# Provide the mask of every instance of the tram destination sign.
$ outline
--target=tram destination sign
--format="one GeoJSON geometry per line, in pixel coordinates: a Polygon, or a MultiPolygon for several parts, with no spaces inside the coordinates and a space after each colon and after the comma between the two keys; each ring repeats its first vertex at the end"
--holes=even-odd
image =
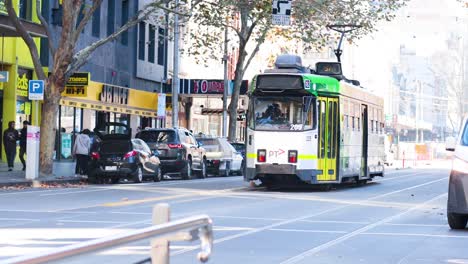
{"type": "Polygon", "coordinates": [[[258,89],[285,90],[304,89],[303,84],[302,76],[284,75],[259,75],[257,78],[257,83],[256,85],[258,89]]]}

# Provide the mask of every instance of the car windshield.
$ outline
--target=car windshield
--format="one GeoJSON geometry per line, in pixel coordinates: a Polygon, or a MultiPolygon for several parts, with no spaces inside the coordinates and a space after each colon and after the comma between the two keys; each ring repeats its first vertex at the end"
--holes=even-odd
{"type": "Polygon", "coordinates": [[[148,143],[164,143],[175,142],[175,132],[173,131],[140,131],[136,137],[148,143]]]}
{"type": "Polygon", "coordinates": [[[199,138],[198,141],[203,148],[208,152],[219,152],[220,150],[220,145],[217,139],[213,138],[199,138]]]}
{"type": "Polygon", "coordinates": [[[468,146],[468,120],[465,125],[464,130],[462,136],[461,144],[464,146],[468,146]]]}
{"type": "Polygon", "coordinates": [[[245,147],[244,146],[243,144],[237,143],[231,143],[231,144],[235,149],[237,151],[243,151],[245,147]]]}
{"type": "Polygon", "coordinates": [[[282,131],[300,131],[312,129],[314,128],[315,99],[311,97],[262,97],[253,99],[253,115],[250,115],[249,120],[249,126],[257,130],[282,131]]]}

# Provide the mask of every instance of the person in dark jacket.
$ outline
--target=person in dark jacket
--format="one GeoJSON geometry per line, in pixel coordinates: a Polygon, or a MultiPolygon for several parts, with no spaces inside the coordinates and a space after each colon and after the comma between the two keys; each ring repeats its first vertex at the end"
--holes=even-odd
{"type": "Polygon", "coordinates": [[[23,165],[23,171],[25,171],[26,167],[26,163],[24,157],[25,153],[26,155],[27,136],[27,126],[31,124],[27,121],[23,121],[23,128],[21,129],[19,141],[20,141],[20,145],[19,158],[23,165]]]}
{"type": "Polygon", "coordinates": [[[12,170],[14,166],[14,162],[16,155],[16,142],[19,138],[19,134],[17,130],[15,128],[15,122],[11,120],[8,124],[8,128],[4,131],[3,137],[3,141],[6,154],[8,163],[9,171],[13,171],[12,170]]]}

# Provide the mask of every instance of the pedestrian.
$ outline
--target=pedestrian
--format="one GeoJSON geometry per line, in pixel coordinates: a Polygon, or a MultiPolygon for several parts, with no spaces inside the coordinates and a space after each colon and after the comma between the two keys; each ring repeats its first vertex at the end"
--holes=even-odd
{"type": "Polygon", "coordinates": [[[84,129],[81,133],[77,135],[73,149],[73,154],[76,158],[77,161],[76,164],[75,172],[76,176],[81,175],[87,175],[87,171],[88,165],[89,155],[91,144],[90,137],[89,139],[90,130],[88,129],[84,129]]]}
{"type": "Polygon", "coordinates": [[[16,155],[16,150],[17,146],[16,142],[19,138],[19,134],[17,130],[15,128],[15,122],[11,120],[8,124],[8,128],[4,131],[3,137],[3,141],[7,159],[9,171],[12,171],[14,166],[14,162],[16,155]]]}
{"type": "Polygon", "coordinates": [[[20,160],[23,165],[23,171],[27,170],[26,169],[26,163],[24,157],[25,153],[26,155],[27,136],[27,126],[31,124],[26,120],[24,121],[23,122],[23,128],[21,129],[20,136],[19,141],[20,139],[20,147],[19,156],[20,160]]]}

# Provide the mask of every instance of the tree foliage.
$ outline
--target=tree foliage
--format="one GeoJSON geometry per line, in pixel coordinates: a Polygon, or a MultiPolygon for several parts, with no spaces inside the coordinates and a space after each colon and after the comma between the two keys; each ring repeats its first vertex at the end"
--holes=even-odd
{"type": "Polygon", "coordinates": [[[189,43],[188,54],[195,55],[201,62],[212,59],[220,60],[223,54],[222,47],[225,26],[234,34],[230,41],[230,46],[237,46],[239,54],[236,66],[234,90],[229,108],[230,119],[229,130],[229,140],[235,140],[237,105],[241,82],[248,67],[264,42],[279,36],[287,40],[295,41],[303,46],[304,50],[320,49],[328,46],[336,41],[337,34],[327,29],[328,24],[356,24],[362,27],[347,35],[348,40],[352,41],[377,30],[377,22],[382,21],[390,21],[394,16],[395,11],[405,4],[407,0],[296,0],[292,1],[292,21],[289,27],[271,25],[272,0],[206,0],[195,8],[192,18],[196,26],[190,29],[190,38],[186,41],[189,43]]]}

